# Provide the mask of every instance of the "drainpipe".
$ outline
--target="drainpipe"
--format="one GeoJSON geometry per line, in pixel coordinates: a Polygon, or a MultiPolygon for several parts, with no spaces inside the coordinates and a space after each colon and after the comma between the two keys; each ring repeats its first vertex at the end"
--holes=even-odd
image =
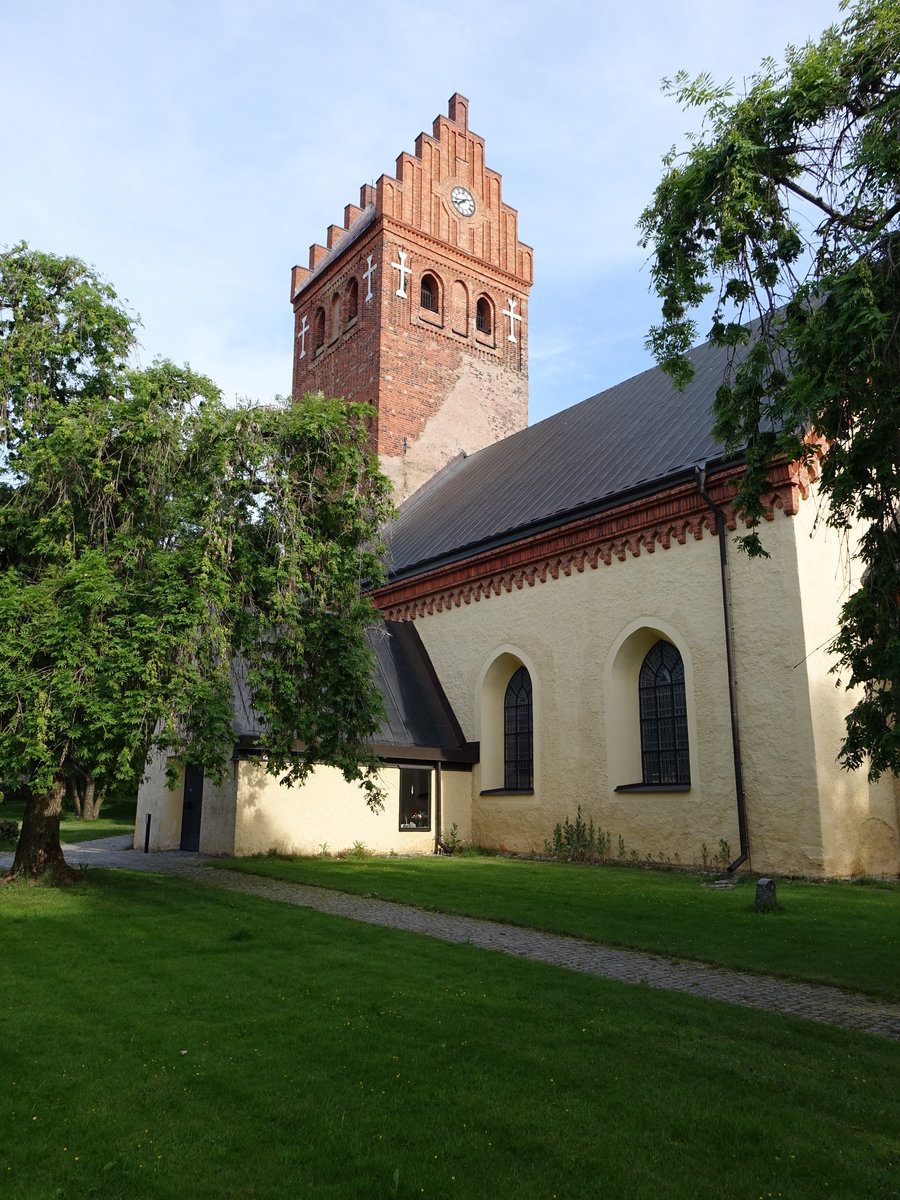
{"type": "Polygon", "coordinates": [[[442,836],[442,782],[441,761],[435,762],[435,830],[434,851],[435,855],[441,853],[443,849],[442,836]]]}
{"type": "Polygon", "coordinates": [[[727,568],[727,552],[726,521],[724,511],[712,501],[706,488],[706,468],[705,463],[695,467],[698,487],[701,496],[714,515],[719,543],[722,599],[725,635],[726,659],[728,678],[732,739],[734,772],[740,847],[740,855],[726,868],[731,874],[744,862],[750,863],[749,842],[740,748],[732,642],[732,617],[727,568]]]}

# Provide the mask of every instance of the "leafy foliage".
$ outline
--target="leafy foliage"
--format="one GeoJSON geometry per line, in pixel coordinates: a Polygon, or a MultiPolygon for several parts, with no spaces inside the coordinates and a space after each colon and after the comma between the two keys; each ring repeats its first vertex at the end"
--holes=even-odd
{"type": "Polygon", "coordinates": [[[862,685],[862,697],[849,715],[841,759],[851,769],[868,762],[870,778],[900,767],[900,274],[900,11],[894,0],[857,0],[841,24],[801,48],[788,47],[783,67],[767,59],[739,97],[704,75],[692,81],[683,73],[663,85],[687,108],[703,110],[702,126],[686,154],[669,153],[663,178],[641,220],[643,244],[653,246],[652,280],[662,301],[662,323],[650,331],[647,343],[678,386],[684,387],[693,372],[685,353],[697,338],[695,311],[714,293],[711,342],[731,349],[728,368],[716,400],[717,434],[728,452],[745,451],[746,473],[736,500],[750,531],[740,540],[751,554],[765,554],[758,530],[769,495],[767,468],[778,458],[805,463],[817,460],[830,524],[839,529],[859,528],[862,585],[846,603],[834,647],[849,686],[862,685]]]}
{"type": "MultiPolygon", "coordinates": [[[[376,804],[375,763],[364,742],[378,726],[380,705],[363,631],[375,614],[360,594],[361,580],[380,580],[377,531],[390,511],[387,486],[368,449],[364,410],[320,397],[227,410],[215,385],[189,368],[162,361],[140,370],[129,365],[137,324],[108,286],[79,260],[35,253],[22,245],[0,255],[0,768],[0,779],[27,780],[34,803],[88,777],[99,790],[135,784],[151,741],[221,778],[233,748],[233,671],[245,671],[271,770],[300,781],[317,761],[333,764],[364,784],[376,804]]],[[[47,829],[39,834],[31,868],[45,864],[58,806],[47,829]]],[[[31,828],[27,808],[19,851],[31,828]]]]}

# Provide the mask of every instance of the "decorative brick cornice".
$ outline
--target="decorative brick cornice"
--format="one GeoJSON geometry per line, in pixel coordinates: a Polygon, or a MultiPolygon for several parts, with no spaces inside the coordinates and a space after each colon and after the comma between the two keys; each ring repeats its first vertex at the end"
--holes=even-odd
{"type": "MultiPolygon", "coordinates": [[[[700,496],[696,483],[690,481],[587,517],[574,520],[458,561],[388,583],[371,596],[387,620],[406,620],[474,602],[537,583],[604,565],[671,547],[673,541],[684,545],[690,536],[700,541],[705,531],[715,535],[715,517],[700,496]]],[[[769,472],[773,486],[766,519],[773,520],[776,508],[789,517],[797,514],[801,499],[806,499],[814,472],[800,464],[779,464],[769,472]]],[[[728,528],[734,531],[738,522],[730,502],[742,469],[737,466],[706,481],[710,498],[725,511],[728,528]]]]}

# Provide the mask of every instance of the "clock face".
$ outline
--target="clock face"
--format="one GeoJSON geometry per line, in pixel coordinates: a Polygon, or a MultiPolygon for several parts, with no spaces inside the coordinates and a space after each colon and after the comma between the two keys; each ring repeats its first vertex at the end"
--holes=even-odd
{"type": "Polygon", "coordinates": [[[468,189],[462,186],[457,186],[452,189],[450,196],[451,202],[459,213],[465,217],[469,217],[473,215],[476,207],[474,199],[468,189]]]}

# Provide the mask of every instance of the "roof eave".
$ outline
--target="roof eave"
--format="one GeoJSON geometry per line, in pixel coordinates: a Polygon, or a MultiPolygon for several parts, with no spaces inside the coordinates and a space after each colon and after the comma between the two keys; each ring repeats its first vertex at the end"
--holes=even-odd
{"type": "Polygon", "coordinates": [[[476,542],[469,543],[450,552],[419,560],[395,572],[386,569],[387,582],[398,582],[482,554],[585,518],[644,499],[668,488],[677,486],[695,478],[698,467],[705,466],[708,474],[720,470],[730,470],[742,464],[746,456],[742,453],[727,459],[722,457],[693,464],[669,475],[658,478],[644,485],[558,512],[536,521],[529,522],[476,542]]]}

